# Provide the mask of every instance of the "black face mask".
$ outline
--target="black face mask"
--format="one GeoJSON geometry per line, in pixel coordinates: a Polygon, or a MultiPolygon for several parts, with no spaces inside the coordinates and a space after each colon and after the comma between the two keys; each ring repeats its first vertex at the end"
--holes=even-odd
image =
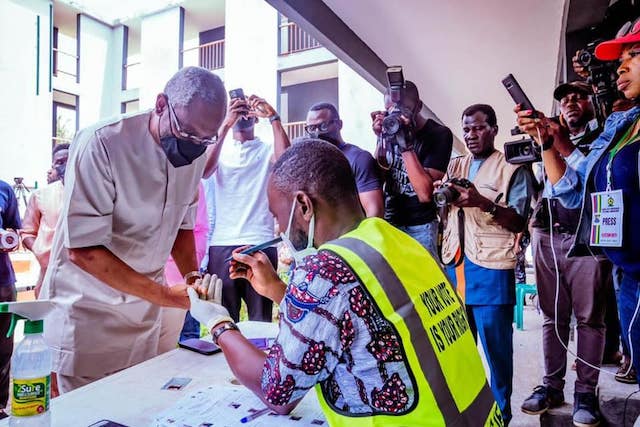
{"type": "Polygon", "coordinates": [[[179,139],[172,135],[168,135],[160,138],[161,146],[170,163],[176,168],[188,165],[203,154],[206,150],[206,146],[192,143],[190,141],[179,139]]]}
{"type": "Polygon", "coordinates": [[[336,146],[340,146],[340,142],[336,137],[338,136],[333,133],[324,133],[314,132],[314,133],[310,135],[314,138],[320,139],[330,143],[336,146]]]}
{"type": "Polygon", "coordinates": [[[240,131],[253,127],[256,121],[252,118],[246,118],[242,117],[233,125],[233,130],[238,131],[240,131]]]}

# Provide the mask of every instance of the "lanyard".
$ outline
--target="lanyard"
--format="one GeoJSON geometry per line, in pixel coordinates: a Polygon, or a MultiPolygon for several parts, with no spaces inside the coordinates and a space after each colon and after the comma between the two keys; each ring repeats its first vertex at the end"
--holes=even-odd
{"type": "Polygon", "coordinates": [[[606,191],[612,191],[612,179],[611,168],[613,160],[617,153],[623,148],[630,143],[636,140],[637,136],[633,132],[636,128],[640,120],[639,116],[629,127],[625,133],[616,144],[609,152],[609,158],[606,167],[606,178],[607,182],[606,191]]]}

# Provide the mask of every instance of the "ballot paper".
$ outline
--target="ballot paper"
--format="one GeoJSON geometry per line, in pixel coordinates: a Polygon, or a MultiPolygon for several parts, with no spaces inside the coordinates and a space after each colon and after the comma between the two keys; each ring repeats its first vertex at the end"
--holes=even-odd
{"type": "Polygon", "coordinates": [[[172,407],[159,414],[151,425],[153,427],[224,427],[233,426],[262,427],[278,425],[278,427],[293,426],[301,427],[306,426],[329,426],[318,404],[313,389],[289,415],[278,415],[272,412],[265,413],[243,424],[242,419],[264,409],[266,405],[246,388],[237,386],[219,386],[215,385],[191,393],[180,400],[172,407]]]}

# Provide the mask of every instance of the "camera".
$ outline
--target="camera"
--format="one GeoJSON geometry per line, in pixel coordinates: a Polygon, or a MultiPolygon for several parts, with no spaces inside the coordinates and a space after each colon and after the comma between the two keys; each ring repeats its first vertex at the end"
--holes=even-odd
{"type": "Polygon", "coordinates": [[[382,122],[382,135],[390,144],[399,144],[403,145],[407,140],[413,139],[413,133],[410,126],[405,125],[401,116],[412,118],[412,111],[404,105],[404,98],[405,80],[403,74],[402,66],[392,66],[387,69],[387,75],[389,96],[393,104],[391,108],[386,114],[382,122]]]}
{"type": "Polygon", "coordinates": [[[616,70],[617,66],[615,61],[608,61],[604,62],[599,60],[595,57],[595,47],[604,40],[598,39],[588,44],[587,47],[581,50],[577,54],[577,62],[587,70],[589,74],[587,81],[593,86],[594,92],[594,104],[598,121],[602,124],[611,112],[615,101],[619,98],[616,84],[617,74],[616,70]]]}
{"type": "Polygon", "coordinates": [[[507,142],[504,145],[505,160],[512,164],[532,163],[541,161],[541,147],[531,138],[526,138],[524,137],[518,140],[507,142]]]}
{"type": "Polygon", "coordinates": [[[447,180],[443,185],[434,192],[434,198],[435,202],[438,207],[443,207],[456,201],[460,197],[460,192],[449,184],[454,184],[461,187],[465,188],[469,188],[473,185],[468,179],[462,178],[452,178],[447,180]]]}

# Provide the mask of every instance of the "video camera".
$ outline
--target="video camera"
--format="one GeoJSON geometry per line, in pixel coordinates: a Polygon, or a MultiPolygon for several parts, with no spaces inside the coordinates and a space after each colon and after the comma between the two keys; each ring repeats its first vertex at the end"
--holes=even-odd
{"type": "MultiPolygon", "coordinates": [[[[521,139],[507,142],[505,142],[504,147],[505,160],[512,164],[520,164],[540,162],[542,160],[540,147],[532,138],[523,136],[521,139]]],[[[523,134],[517,126],[510,130],[512,136],[523,134]]]]}
{"type": "Polygon", "coordinates": [[[441,208],[454,202],[460,197],[460,192],[450,185],[453,184],[465,188],[469,188],[473,185],[468,179],[462,178],[450,178],[439,188],[434,192],[434,199],[437,206],[441,208]]]}
{"type": "Polygon", "coordinates": [[[617,62],[613,61],[600,61],[595,56],[595,47],[604,40],[599,39],[590,43],[583,49],[577,53],[577,62],[588,71],[589,75],[587,82],[593,86],[594,92],[594,105],[598,122],[603,124],[612,111],[614,102],[619,98],[616,84],[617,76],[617,62]]]}
{"type": "Polygon", "coordinates": [[[404,104],[404,98],[405,80],[403,76],[403,71],[401,66],[392,66],[387,69],[387,73],[389,96],[393,104],[390,110],[386,112],[382,124],[382,136],[388,143],[402,146],[406,146],[406,142],[410,141],[414,138],[412,126],[404,123],[402,116],[411,119],[413,114],[411,109],[404,104]]]}

